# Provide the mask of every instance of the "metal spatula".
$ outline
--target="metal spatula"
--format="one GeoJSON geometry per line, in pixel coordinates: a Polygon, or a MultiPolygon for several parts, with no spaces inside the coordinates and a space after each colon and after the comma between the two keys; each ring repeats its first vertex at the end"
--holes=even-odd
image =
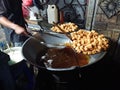
{"type": "Polygon", "coordinates": [[[54,48],[61,49],[66,47],[65,43],[66,45],[66,43],[70,43],[71,41],[66,35],[52,32],[43,31],[39,33],[36,34],[38,34],[37,37],[30,35],[26,35],[31,38],[36,38],[34,39],[39,40],[40,43],[43,44],[49,48],[54,48]]]}

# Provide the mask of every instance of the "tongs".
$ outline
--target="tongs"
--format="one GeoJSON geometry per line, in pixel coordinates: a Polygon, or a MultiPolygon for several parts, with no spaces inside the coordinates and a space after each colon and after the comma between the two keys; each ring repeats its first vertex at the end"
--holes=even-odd
{"type": "Polygon", "coordinates": [[[62,32],[64,34],[71,40],[72,40],[71,36],[62,29],[61,28],[59,25],[54,22],[53,22],[55,26],[57,26],[62,32]]]}

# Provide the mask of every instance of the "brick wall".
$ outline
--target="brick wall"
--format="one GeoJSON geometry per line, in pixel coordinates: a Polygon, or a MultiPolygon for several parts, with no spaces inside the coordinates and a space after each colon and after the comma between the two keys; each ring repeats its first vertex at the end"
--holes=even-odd
{"type": "MultiPolygon", "coordinates": [[[[118,13],[114,16],[110,18],[109,19],[100,7],[98,3],[98,5],[97,10],[95,18],[94,27],[93,28],[99,32],[103,33],[108,36],[112,38],[113,39],[117,40],[120,32],[120,13],[118,13]]],[[[99,0],[99,3],[102,1],[104,0],[99,0]]]]}

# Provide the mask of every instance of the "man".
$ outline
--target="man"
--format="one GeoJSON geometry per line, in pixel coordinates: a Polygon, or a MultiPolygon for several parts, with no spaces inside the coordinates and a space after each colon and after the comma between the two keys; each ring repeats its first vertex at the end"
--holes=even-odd
{"type": "MultiPolygon", "coordinates": [[[[7,39],[8,43],[11,43],[12,42],[14,46],[21,46],[28,37],[25,35],[28,35],[27,28],[26,30],[26,25],[27,25],[24,19],[22,9],[22,0],[0,0],[0,23],[2,26],[4,30],[6,37],[6,41],[7,39]]],[[[0,51],[0,83],[2,83],[4,89],[1,90],[5,90],[15,90],[16,86],[15,84],[18,79],[18,77],[22,74],[24,74],[28,81],[28,85],[25,85],[25,87],[22,87],[26,90],[33,90],[33,74],[30,73],[32,72],[30,72],[28,67],[27,66],[25,61],[23,60],[20,62],[14,65],[10,66],[8,65],[8,61],[10,60],[8,55],[0,51]]],[[[0,90],[2,89],[0,87],[0,90]]],[[[24,89],[19,89],[22,90],[24,89]]]]}
{"type": "Polygon", "coordinates": [[[4,30],[6,37],[6,41],[7,39],[8,43],[11,43],[12,42],[14,46],[21,46],[23,43],[27,38],[26,36],[28,33],[26,29],[27,24],[26,23],[23,16],[22,7],[22,0],[0,0],[0,23],[2,26],[4,30]]]}

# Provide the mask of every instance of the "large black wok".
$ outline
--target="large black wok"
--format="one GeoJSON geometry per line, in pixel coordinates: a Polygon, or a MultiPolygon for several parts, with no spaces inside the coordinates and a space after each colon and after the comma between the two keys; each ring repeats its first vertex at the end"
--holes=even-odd
{"type": "MultiPolygon", "coordinates": [[[[54,71],[59,71],[72,70],[76,68],[76,66],[72,66],[68,68],[55,68],[47,67],[44,65],[44,61],[41,60],[41,63],[38,63],[38,60],[40,60],[41,56],[45,55],[45,54],[48,50],[49,48],[42,44],[37,40],[36,39],[31,37],[32,38],[28,38],[24,43],[22,47],[22,55],[24,56],[25,60],[26,60],[32,64],[39,68],[41,68],[54,71]],[[39,54],[39,59],[38,57],[39,54]]],[[[100,53],[92,55],[90,55],[89,62],[89,63],[83,66],[81,66],[81,68],[84,67],[91,65],[91,64],[95,63],[100,60],[105,56],[106,52],[100,52],[100,53]]],[[[50,38],[48,37],[50,36],[44,35],[46,36],[42,36],[45,38],[46,42],[51,42],[51,40],[54,41],[50,38]]],[[[53,40],[58,43],[61,42],[59,43],[66,42],[70,42],[66,40],[66,37],[65,39],[64,37],[62,41],[55,39],[57,40],[53,40]]],[[[41,40],[43,39],[38,39],[41,40]]]]}

